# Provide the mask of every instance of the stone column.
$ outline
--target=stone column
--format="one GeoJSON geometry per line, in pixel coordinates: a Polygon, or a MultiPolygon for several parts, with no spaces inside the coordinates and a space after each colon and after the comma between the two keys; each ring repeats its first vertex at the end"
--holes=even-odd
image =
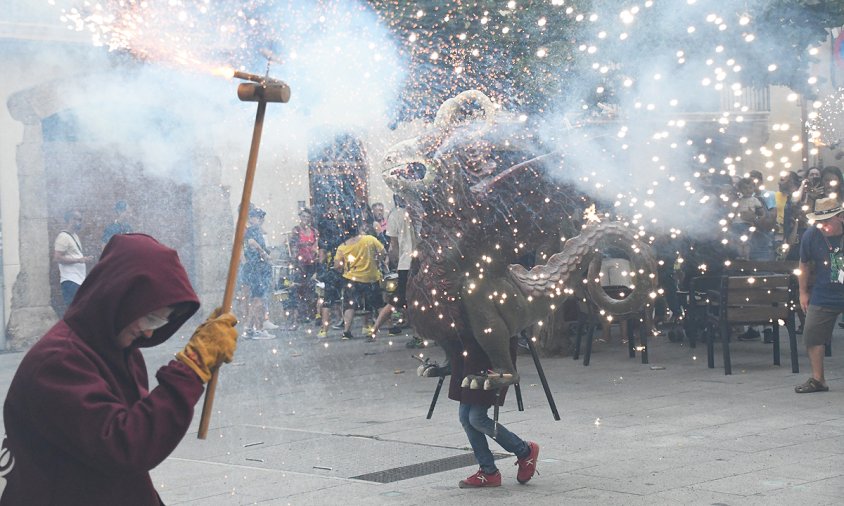
{"type": "Polygon", "coordinates": [[[13,94],[8,101],[8,108],[13,118],[24,124],[24,136],[17,150],[17,159],[20,199],[19,233],[20,237],[20,270],[12,289],[11,309],[7,333],[7,349],[26,349],[39,338],[59,319],[50,304],[50,258],[47,252],[51,251],[48,233],[47,191],[42,146],[42,119],[56,112],[56,94],[54,85],[46,85],[13,94]]]}

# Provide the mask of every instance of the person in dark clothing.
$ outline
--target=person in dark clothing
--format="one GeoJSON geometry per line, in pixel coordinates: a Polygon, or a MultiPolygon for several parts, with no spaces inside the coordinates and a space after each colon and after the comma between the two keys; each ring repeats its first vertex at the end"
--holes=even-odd
{"type": "Polygon", "coordinates": [[[185,348],[156,374],[158,385],[150,391],[146,366],[140,348],[156,346],[167,340],[198,310],[200,304],[176,252],[146,235],[133,234],[113,236],[100,259],[83,283],[65,315],[25,355],[11,383],[4,406],[5,439],[3,445],[5,487],[0,498],[0,505],[125,506],[156,506],[163,504],[148,474],[176,448],[192,421],[194,407],[215,367],[232,359],[236,343],[235,317],[230,313],[220,314],[218,309],[195,331],[185,348]]]}
{"type": "Polygon", "coordinates": [[[341,304],[343,279],[339,272],[333,268],[335,255],[337,248],[345,239],[341,223],[341,218],[338,214],[337,206],[332,203],[328,203],[325,210],[320,215],[316,225],[318,238],[318,246],[319,264],[317,268],[317,279],[322,284],[323,292],[319,305],[319,311],[321,323],[321,327],[317,334],[318,338],[326,338],[332,319],[332,310],[336,313],[335,318],[336,323],[333,328],[339,330],[343,328],[341,304]]]}
{"type": "MultiPolygon", "coordinates": [[[[488,357],[473,338],[468,338],[462,341],[462,347],[456,343],[450,347],[450,363],[452,368],[448,394],[448,398],[459,402],[459,420],[466,433],[479,467],[478,471],[458,484],[459,488],[497,487],[501,485],[501,475],[496,466],[494,457],[489,448],[487,437],[493,438],[501,447],[517,456],[517,481],[523,484],[528,482],[535,472],[539,449],[538,444],[523,440],[500,424],[496,424],[488,415],[489,408],[497,402],[499,406],[503,405],[507,388],[501,389],[497,400],[495,390],[473,389],[463,385],[463,380],[467,374],[477,374],[487,371],[492,367],[488,357]]],[[[513,360],[516,355],[516,338],[510,341],[510,353],[513,360]]]]}
{"type": "Polygon", "coordinates": [[[114,235],[121,234],[127,234],[132,232],[131,226],[128,222],[129,207],[125,200],[119,200],[114,204],[114,209],[116,216],[113,222],[106,226],[103,232],[102,239],[102,244],[105,245],[114,235]]]}
{"type": "Polygon", "coordinates": [[[793,193],[800,187],[800,180],[796,172],[791,171],[780,177],[778,185],[778,190],[775,194],[775,202],[777,214],[777,220],[778,234],[781,238],[778,241],[777,250],[780,258],[786,258],[793,249],[797,251],[795,257],[799,255],[799,249],[797,231],[797,221],[799,217],[795,210],[795,204],[793,200],[793,193]]]}
{"type": "Polygon", "coordinates": [[[264,330],[264,319],[265,311],[264,300],[270,285],[272,274],[271,256],[264,239],[262,227],[263,221],[266,214],[262,209],[256,208],[249,211],[249,224],[244,235],[244,260],[242,268],[243,279],[249,287],[250,297],[244,324],[246,328],[245,337],[252,339],[272,339],[276,336],[264,330]]]}

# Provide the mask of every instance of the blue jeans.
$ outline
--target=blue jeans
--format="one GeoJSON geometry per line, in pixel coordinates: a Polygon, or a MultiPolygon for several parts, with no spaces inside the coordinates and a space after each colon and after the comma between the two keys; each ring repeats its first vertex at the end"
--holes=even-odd
{"type": "MultiPolygon", "coordinates": [[[[467,435],[477,461],[482,471],[487,474],[495,473],[497,469],[493,455],[489,448],[486,436],[492,438],[495,430],[495,422],[488,417],[489,406],[474,405],[459,403],[459,420],[467,435]]],[[[530,452],[529,444],[511,432],[499,423],[498,426],[497,437],[493,439],[505,450],[514,454],[520,458],[526,457],[530,452]]]]}
{"type": "Polygon", "coordinates": [[[65,305],[65,310],[70,305],[74,298],[76,293],[81,285],[71,281],[64,281],[60,284],[64,303],[65,305]]]}

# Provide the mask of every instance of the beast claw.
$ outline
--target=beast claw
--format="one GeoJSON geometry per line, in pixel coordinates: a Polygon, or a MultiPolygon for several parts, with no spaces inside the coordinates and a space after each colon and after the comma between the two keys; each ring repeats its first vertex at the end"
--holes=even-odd
{"type": "Polygon", "coordinates": [[[518,375],[513,373],[500,373],[491,370],[487,372],[487,377],[484,383],[484,390],[493,390],[511,385],[519,382],[519,378],[518,375]]]}
{"type": "Polygon", "coordinates": [[[444,367],[440,367],[437,363],[433,363],[420,366],[417,369],[417,374],[422,377],[438,377],[447,376],[448,374],[444,367]]]}
{"type": "Polygon", "coordinates": [[[440,365],[436,362],[430,362],[426,359],[417,369],[417,375],[421,377],[444,377],[451,374],[450,364],[440,365]]]}
{"type": "Polygon", "coordinates": [[[461,385],[462,388],[469,388],[475,390],[479,389],[488,390],[492,390],[508,386],[519,382],[518,374],[510,373],[499,373],[491,370],[478,375],[469,375],[464,378],[461,385]]]}

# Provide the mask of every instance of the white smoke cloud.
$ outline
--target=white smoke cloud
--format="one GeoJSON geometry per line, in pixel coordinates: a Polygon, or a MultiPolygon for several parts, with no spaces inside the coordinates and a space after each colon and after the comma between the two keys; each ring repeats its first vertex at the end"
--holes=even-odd
{"type": "Polygon", "coordinates": [[[42,18],[51,14],[71,30],[90,32],[93,46],[88,55],[66,59],[66,54],[52,46],[46,48],[39,64],[65,65],[64,75],[83,77],[62,83],[64,98],[70,108],[62,113],[78,128],[78,135],[91,144],[107,146],[151,171],[183,182],[193,177],[184,163],[198,150],[220,154],[225,160],[234,151],[244,159],[255,108],[235,100],[235,83],[213,74],[217,69],[227,66],[261,75],[268,69],[271,76],[286,81],[293,91],[289,104],[269,104],[266,118],[267,142],[261,154],[269,159],[284,160],[301,156],[326,124],[365,135],[368,131],[385,127],[404,75],[403,65],[386,29],[379,24],[376,15],[358,2],[283,1],[249,5],[238,2],[184,2],[181,8],[167,3],[149,3],[142,9],[120,2],[104,2],[95,5],[69,0],[56,0],[51,12],[33,5],[32,15],[42,18]]]}
{"type": "Polygon", "coordinates": [[[737,139],[752,127],[743,117],[756,111],[745,107],[747,87],[743,70],[750,62],[741,57],[773,63],[777,56],[747,42],[746,52],[735,51],[724,41],[739,35],[752,42],[753,20],[742,16],[748,5],[740,1],[674,0],[670,2],[646,2],[635,7],[621,2],[595,3],[580,43],[580,74],[565,97],[560,97],[554,115],[539,120],[539,133],[551,148],[563,152],[566,161],[554,170],[554,175],[571,183],[637,223],[653,231],[681,230],[691,234],[712,234],[723,211],[717,208],[717,198],[704,195],[701,174],[739,174],[759,167],[750,153],[760,145],[739,145],[737,139]]]}

